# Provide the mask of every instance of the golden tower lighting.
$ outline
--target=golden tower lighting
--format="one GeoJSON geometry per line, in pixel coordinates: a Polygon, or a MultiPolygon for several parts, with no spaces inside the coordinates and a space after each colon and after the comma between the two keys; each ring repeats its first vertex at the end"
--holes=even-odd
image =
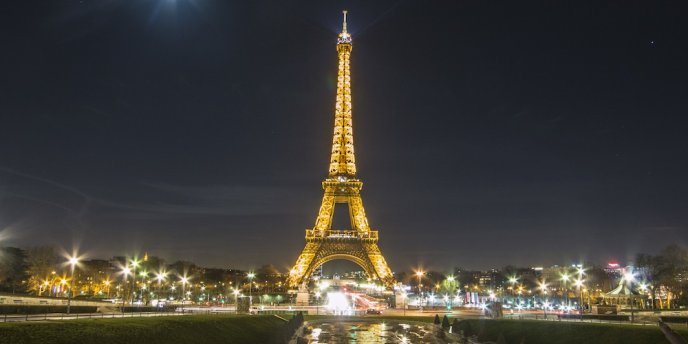
{"type": "Polygon", "coordinates": [[[324,194],[314,227],[306,230],[306,245],[290,272],[289,285],[296,286],[305,283],[316,268],[329,261],[337,259],[349,260],[362,267],[368,276],[379,280],[388,287],[393,287],[394,278],[378,246],[378,232],[370,229],[360,194],[362,183],[356,176],[353,134],[350,59],[352,48],[352,37],[347,31],[346,20],[347,11],[343,11],[344,17],[342,31],[338,36],[336,48],[339,60],[333,138],[328,177],[322,183],[324,194]],[[351,229],[338,230],[331,228],[336,203],[348,204],[351,229]]]}

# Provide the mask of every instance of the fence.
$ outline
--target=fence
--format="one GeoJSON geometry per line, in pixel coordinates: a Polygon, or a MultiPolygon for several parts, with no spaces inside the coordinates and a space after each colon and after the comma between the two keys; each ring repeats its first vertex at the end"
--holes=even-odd
{"type": "Polygon", "coordinates": [[[140,312],[118,313],[74,313],[70,314],[64,313],[25,314],[8,314],[0,315],[0,322],[13,322],[36,321],[67,320],[90,319],[132,318],[135,318],[169,316],[182,316],[189,315],[212,314],[226,314],[226,312],[218,312],[208,310],[210,311],[195,311],[191,312],[187,311],[183,312],[140,312]]]}

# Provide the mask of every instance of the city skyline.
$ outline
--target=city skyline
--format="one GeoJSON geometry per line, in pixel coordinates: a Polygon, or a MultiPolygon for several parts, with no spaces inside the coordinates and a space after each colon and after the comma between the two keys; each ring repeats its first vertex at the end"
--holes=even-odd
{"type": "MultiPolygon", "coordinates": [[[[670,243],[686,244],[688,221],[686,142],[683,135],[686,105],[680,96],[687,71],[679,57],[686,52],[678,15],[668,7],[656,9],[648,19],[642,7],[579,5],[576,12],[524,4],[496,11],[483,4],[453,4],[449,9],[410,3],[347,6],[357,51],[352,58],[358,164],[370,219],[385,235],[380,244],[394,272],[420,264],[430,267],[527,265],[531,262],[627,261],[640,252],[654,253],[670,243]],[[585,13],[587,6],[599,6],[600,18],[585,13]],[[634,24],[638,17],[651,21],[650,30],[634,24]]],[[[0,136],[0,246],[53,245],[111,256],[125,252],[142,252],[218,266],[234,263],[248,269],[269,263],[288,268],[302,247],[303,229],[311,226],[322,193],[317,183],[326,175],[330,143],[336,59],[334,48],[341,6],[314,4],[290,8],[260,4],[177,3],[175,9],[163,3],[100,5],[88,1],[82,4],[48,4],[35,11],[31,21],[12,20],[9,25],[21,34],[8,38],[11,54],[6,65],[8,101],[0,104],[7,134],[0,136]],[[238,11],[268,15],[231,16],[238,11]]]]}

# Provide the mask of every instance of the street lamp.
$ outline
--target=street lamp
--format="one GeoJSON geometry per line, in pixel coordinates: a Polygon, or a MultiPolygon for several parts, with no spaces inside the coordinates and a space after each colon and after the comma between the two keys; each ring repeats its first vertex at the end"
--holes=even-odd
{"type": "Polygon", "coordinates": [[[252,280],[255,276],[255,273],[251,273],[253,272],[249,273],[248,272],[247,276],[249,280],[249,312],[252,305],[252,280]]]}
{"type": "Polygon", "coordinates": [[[133,304],[134,303],[136,284],[136,269],[139,265],[139,261],[134,258],[130,262],[133,277],[132,281],[131,296],[131,303],[133,304]]]}
{"type": "Polygon", "coordinates": [[[78,263],[79,261],[78,257],[74,256],[68,258],[68,263],[70,266],[70,282],[68,292],[67,313],[68,314],[70,314],[71,309],[71,301],[74,281],[74,273],[75,267],[78,263]]]}
{"type": "Polygon", "coordinates": [[[634,321],[634,307],[635,295],[634,295],[632,286],[635,281],[635,277],[633,271],[629,271],[624,273],[624,278],[627,282],[630,293],[631,313],[631,323],[635,322],[634,321]]]}
{"type": "MultiPolygon", "coordinates": [[[[127,281],[127,276],[131,273],[131,269],[127,266],[126,266],[122,268],[123,280],[123,284],[122,284],[126,289],[127,281]]],[[[124,311],[125,299],[124,292],[125,294],[126,290],[123,290],[122,293],[122,312],[124,311]]]]}
{"type": "Polygon", "coordinates": [[[110,288],[111,282],[108,278],[108,280],[103,281],[104,286],[105,286],[107,291],[106,293],[106,297],[109,298],[110,296],[110,288]]]}
{"type": "Polygon", "coordinates": [[[206,298],[206,302],[209,303],[209,295],[210,291],[206,292],[206,288],[207,287],[203,286],[201,288],[202,293],[205,294],[206,298]]]}
{"type": "Polygon", "coordinates": [[[167,274],[164,270],[156,274],[156,278],[158,282],[158,293],[161,293],[161,289],[162,283],[165,279],[167,274]]]}
{"type": "Polygon", "coordinates": [[[146,278],[148,277],[148,273],[145,271],[141,271],[139,274],[140,278],[141,276],[141,281],[142,285],[140,289],[141,289],[141,302],[143,305],[144,301],[144,292],[147,288],[147,283],[146,278]]]}
{"type": "Polygon", "coordinates": [[[417,270],[419,271],[416,271],[416,276],[418,277],[418,281],[419,299],[419,309],[421,313],[423,311],[422,302],[422,297],[421,280],[424,274],[426,273],[421,270],[417,270]]]}
{"type": "MultiPolygon", "coordinates": [[[[545,295],[547,294],[547,283],[543,280],[539,282],[539,289],[540,289],[542,294],[545,295]]],[[[547,315],[546,310],[548,303],[546,300],[543,300],[543,313],[545,320],[547,319],[547,315]]]]}
{"type": "Polygon", "coordinates": [[[184,313],[184,305],[186,296],[185,289],[187,282],[188,284],[189,278],[185,275],[181,277],[182,287],[182,313],[184,313]]]}
{"type": "Polygon", "coordinates": [[[579,276],[579,278],[575,280],[575,286],[577,287],[579,295],[579,304],[581,311],[581,315],[583,311],[583,301],[581,287],[583,286],[584,280],[582,280],[579,276]]]}
{"type": "Polygon", "coordinates": [[[235,288],[233,292],[233,293],[235,297],[235,313],[238,313],[238,297],[240,293],[238,289],[235,288]]]}
{"type": "Polygon", "coordinates": [[[563,282],[564,286],[563,296],[566,301],[568,307],[569,302],[568,295],[567,282],[568,282],[570,277],[569,277],[568,273],[565,273],[561,275],[561,281],[563,282]]]}
{"type": "Polygon", "coordinates": [[[511,284],[511,288],[512,300],[514,296],[515,294],[515,290],[514,292],[515,285],[518,281],[518,278],[514,275],[509,278],[509,283],[511,284]]]}

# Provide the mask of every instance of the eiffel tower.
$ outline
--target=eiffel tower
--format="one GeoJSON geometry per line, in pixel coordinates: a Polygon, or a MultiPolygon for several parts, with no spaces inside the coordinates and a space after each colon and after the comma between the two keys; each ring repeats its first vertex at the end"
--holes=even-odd
{"type": "Polygon", "coordinates": [[[350,56],[352,49],[352,39],[346,28],[346,11],[344,11],[343,29],[339,35],[336,47],[339,59],[333,140],[328,177],[322,183],[324,194],[315,225],[312,229],[306,229],[306,245],[290,272],[289,281],[290,286],[298,286],[306,283],[314,270],[329,261],[339,259],[349,260],[362,267],[368,277],[378,280],[388,287],[393,287],[394,278],[378,246],[378,232],[369,227],[361,197],[362,182],[356,177],[356,170],[353,139],[351,83],[350,72],[350,56]],[[332,229],[332,222],[335,204],[347,203],[352,228],[344,230],[332,229]]]}

